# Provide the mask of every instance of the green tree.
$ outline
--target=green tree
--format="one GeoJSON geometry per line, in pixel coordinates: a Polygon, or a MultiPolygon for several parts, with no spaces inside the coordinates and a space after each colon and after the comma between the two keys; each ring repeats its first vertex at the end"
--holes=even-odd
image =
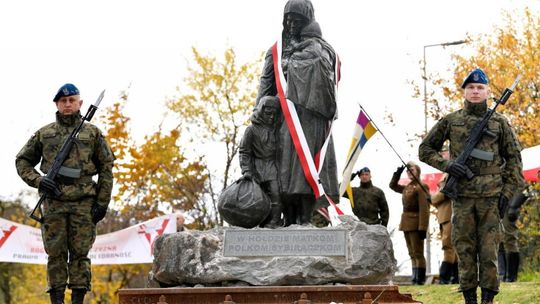
{"type": "Polygon", "coordinates": [[[177,114],[180,120],[187,123],[184,128],[195,136],[194,140],[197,145],[213,142],[218,142],[223,144],[225,148],[225,160],[223,172],[207,170],[211,176],[208,182],[207,187],[210,193],[211,205],[215,222],[223,224],[217,213],[217,195],[230,184],[231,176],[238,166],[234,165],[233,161],[237,155],[242,132],[254,107],[260,66],[262,61],[262,57],[257,61],[245,63],[238,63],[234,50],[230,48],[225,50],[223,60],[210,56],[204,56],[195,48],[191,48],[196,64],[188,67],[189,75],[185,80],[186,87],[178,87],[178,96],[168,101],[168,107],[177,114]],[[218,190],[214,187],[217,183],[221,184],[218,190]]]}

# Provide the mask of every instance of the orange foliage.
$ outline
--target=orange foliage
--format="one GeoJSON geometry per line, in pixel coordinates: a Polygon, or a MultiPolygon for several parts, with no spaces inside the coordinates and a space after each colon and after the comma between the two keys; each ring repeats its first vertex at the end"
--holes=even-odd
{"type": "Polygon", "coordinates": [[[514,127],[521,143],[524,147],[528,147],[540,144],[540,124],[539,113],[540,91],[540,15],[532,13],[529,9],[525,9],[523,14],[517,16],[508,12],[504,14],[504,25],[495,29],[490,33],[476,37],[468,37],[476,51],[471,57],[457,55],[453,56],[456,66],[454,79],[447,82],[443,89],[444,94],[455,105],[461,105],[463,96],[461,90],[456,90],[469,72],[476,67],[483,68],[490,80],[490,86],[494,98],[499,98],[505,88],[510,86],[517,75],[521,74],[521,80],[508,102],[503,106],[499,106],[498,111],[506,115],[514,127]]]}

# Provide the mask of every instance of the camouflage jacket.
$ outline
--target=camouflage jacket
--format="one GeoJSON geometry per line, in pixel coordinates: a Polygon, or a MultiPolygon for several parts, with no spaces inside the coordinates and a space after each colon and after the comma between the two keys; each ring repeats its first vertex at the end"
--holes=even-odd
{"type": "MultiPolygon", "coordinates": [[[[380,224],[384,226],[387,226],[389,218],[389,212],[387,202],[384,193],[380,188],[373,186],[371,182],[366,183],[361,183],[360,187],[353,187],[352,191],[354,202],[354,206],[352,209],[353,213],[362,221],[371,225],[376,224],[380,224]]],[[[343,196],[348,199],[348,194],[346,193],[343,196]]]]}
{"type": "MultiPolygon", "coordinates": [[[[458,181],[458,195],[465,197],[494,197],[502,193],[508,198],[512,197],[516,189],[524,189],[524,180],[522,172],[521,147],[507,119],[499,113],[494,113],[488,123],[487,128],[492,135],[484,135],[476,148],[493,157],[489,160],[485,158],[471,157],[466,164],[476,175],[470,180],[463,178],[458,181]]],[[[449,161],[442,158],[438,153],[447,139],[450,143],[450,159],[456,159],[463,150],[471,131],[477,122],[482,119],[487,110],[487,103],[471,103],[466,100],[464,108],[448,115],[439,120],[422,142],[419,148],[419,156],[420,160],[444,172],[448,166],[449,161]]]]}
{"type": "MultiPolygon", "coordinates": [[[[63,167],[80,170],[80,178],[73,178],[60,175],[56,180],[62,193],[61,197],[55,197],[55,199],[67,201],[75,201],[87,197],[95,197],[99,204],[106,207],[110,201],[113,183],[112,171],[114,156],[109,145],[98,128],[90,123],[85,123],[82,128],[68,157],[63,164],[63,167]],[[92,176],[98,175],[97,183],[92,180],[92,176]]],[[[32,136],[16,156],[16,166],[18,174],[29,186],[37,188],[42,176],[34,167],[40,162],[40,170],[44,175],[49,171],[60,148],[75,127],[79,125],[82,119],[80,113],[73,115],[62,115],[56,112],[56,121],[41,128],[32,136]]]]}

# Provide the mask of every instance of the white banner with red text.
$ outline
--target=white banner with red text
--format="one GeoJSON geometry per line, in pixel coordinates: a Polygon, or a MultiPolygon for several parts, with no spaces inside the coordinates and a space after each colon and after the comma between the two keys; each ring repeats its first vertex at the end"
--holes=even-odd
{"type": "MultiPolygon", "coordinates": [[[[153,244],[159,235],[176,232],[176,222],[175,215],[171,214],[155,218],[119,231],[97,236],[94,244],[89,253],[89,256],[93,265],[116,264],[128,264],[153,263],[153,244]]],[[[11,262],[35,264],[47,264],[47,255],[44,249],[40,229],[17,223],[1,218],[0,219],[0,262],[11,262]]]]}

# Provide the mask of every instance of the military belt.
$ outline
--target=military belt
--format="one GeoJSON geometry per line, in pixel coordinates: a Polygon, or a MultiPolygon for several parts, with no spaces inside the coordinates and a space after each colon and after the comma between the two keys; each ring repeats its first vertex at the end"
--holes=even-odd
{"type": "Polygon", "coordinates": [[[475,174],[473,175],[485,175],[500,174],[501,172],[501,168],[497,166],[492,166],[488,167],[475,168],[473,167],[469,169],[475,174]]]}
{"type": "Polygon", "coordinates": [[[59,175],[58,177],[57,175],[57,179],[59,183],[65,185],[84,184],[91,183],[92,181],[92,176],[82,176],[78,178],[72,178],[64,176],[59,175]]]}

